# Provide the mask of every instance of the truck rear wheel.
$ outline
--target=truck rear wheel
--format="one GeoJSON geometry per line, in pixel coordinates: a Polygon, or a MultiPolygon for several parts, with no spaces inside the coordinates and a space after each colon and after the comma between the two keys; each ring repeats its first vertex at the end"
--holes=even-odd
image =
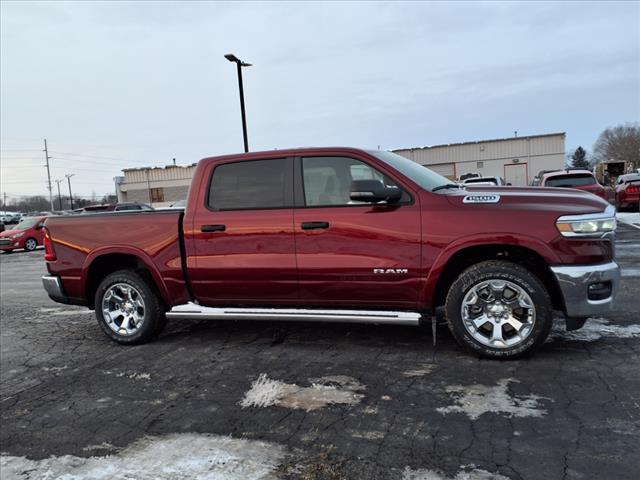
{"type": "Polygon", "coordinates": [[[484,357],[502,359],[515,358],[532,352],[546,340],[552,325],[552,308],[548,293],[538,278],[526,269],[517,264],[505,261],[485,261],[472,266],[463,272],[452,285],[446,298],[445,309],[448,325],[453,335],[461,345],[484,357]]]}
{"type": "Polygon", "coordinates": [[[166,323],[166,319],[161,301],[155,291],[141,275],[131,270],[121,270],[110,274],[99,284],[95,296],[95,309],[98,323],[106,335],[113,340],[121,344],[139,344],[147,342],[159,334],[166,323]]]}

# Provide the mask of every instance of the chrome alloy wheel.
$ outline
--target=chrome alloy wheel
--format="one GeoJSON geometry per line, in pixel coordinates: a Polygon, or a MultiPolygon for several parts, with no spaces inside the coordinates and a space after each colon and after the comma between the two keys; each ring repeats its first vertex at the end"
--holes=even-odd
{"type": "Polygon", "coordinates": [[[103,296],[102,305],[102,312],[106,323],[113,331],[120,335],[131,335],[137,332],[144,322],[145,306],[143,299],[138,290],[126,283],[118,283],[109,287],[103,296]]]}
{"type": "Polygon", "coordinates": [[[529,336],[533,328],[536,317],[535,307],[530,296],[523,288],[512,282],[500,279],[493,279],[483,281],[471,287],[462,300],[461,313],[463,323],[468,333],[477,341],[486,346],[497,348],[508,348],[520,344],[529,336]]]}

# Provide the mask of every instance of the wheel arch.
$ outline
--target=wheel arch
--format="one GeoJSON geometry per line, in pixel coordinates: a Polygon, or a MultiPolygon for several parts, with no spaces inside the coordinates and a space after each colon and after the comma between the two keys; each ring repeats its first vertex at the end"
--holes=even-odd
{"type": "Polygon", "coordinates": [[[128,269],[141,273],[156,291],[164,305],[171,305],[167,289],[160,273],[150,258],[144,252],[134,248],[112,247],[93,252],[87,257],[82,269],[82,283],[84,287],[84,296],[88,303],[89,308],[94,308],[94,301],[95,293],[101,281],[109,274],[119,270],[128,269]]]}
{"type": "Polygon", "coordinates": [[[553,308],[559,310],[564,310],[564,301],[557,281],[549,266],[552,262],[553,257],[546,257],[534,248],[520,244],[502,243],[486,243],[461,247],[449,252],[443,260],[439,259],[438,265],[432,269],[428,278],[426,291],[431,293],[431,297],[425,300],[435,308],[444,304],[448,290],[457,277],[466,269],[473,265],[486,260],[503,260],[513,262],[525,268],[537,277],[546,288],[551,299],[553,308]]]}

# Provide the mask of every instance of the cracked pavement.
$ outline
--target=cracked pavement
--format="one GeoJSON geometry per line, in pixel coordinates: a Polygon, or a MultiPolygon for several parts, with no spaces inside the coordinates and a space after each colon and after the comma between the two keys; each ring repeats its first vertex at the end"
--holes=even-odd
{"type": "MultiPolygon", "coordinates": [[[[40,277],[45,270],[41,251],[0,255],[1,289],[0,451],[4,455],[39,460],[53,456],[102,457],[123,450],[148,436],[163,438],[176,434],[214,434],[250,441],[259,440],[278,447],[274,478],[452,478],[469,469],[511,479],[564,478],[569,479],[636,478],[640,467],[640,296],[640,230],[621,224],[616,247],[623,274],[616,310],[593,324],[601,335],[571,336],[559,330],[533,358],[505,362],[481,360],[459,348],[444,325],[439,325],[435,349],[430,328],[311,323],[206,321],[171,321],[158,341],[137,347],[119,346],[107,339],[86,309],[52,303],[41,288],[40,277]],[[243,408],[240,404],[260,375],[287,385],[288,393],[298,385],[310,385],[310,379],[333,377],[362,386],[356,403],[324,403],[320,409],[287,408],[284,400],[243,408]]],[[[319,394],[335,386],[315,386],[319,394]]]]}

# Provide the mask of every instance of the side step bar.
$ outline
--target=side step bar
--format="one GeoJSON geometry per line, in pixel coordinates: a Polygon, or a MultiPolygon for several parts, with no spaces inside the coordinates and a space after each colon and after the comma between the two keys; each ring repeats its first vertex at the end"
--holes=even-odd
{"type": "Polygon", "coordinates": [[[362,323],[406,325],[419,325],[421,316],[418,312],[385,311],[339,310],[297,309],[233,308],[218,308],[206,307],[193,303],[190,303],[173,307],[166,315],[169,319],[215,319],[238,320],[279,320],[362,323]]]}

